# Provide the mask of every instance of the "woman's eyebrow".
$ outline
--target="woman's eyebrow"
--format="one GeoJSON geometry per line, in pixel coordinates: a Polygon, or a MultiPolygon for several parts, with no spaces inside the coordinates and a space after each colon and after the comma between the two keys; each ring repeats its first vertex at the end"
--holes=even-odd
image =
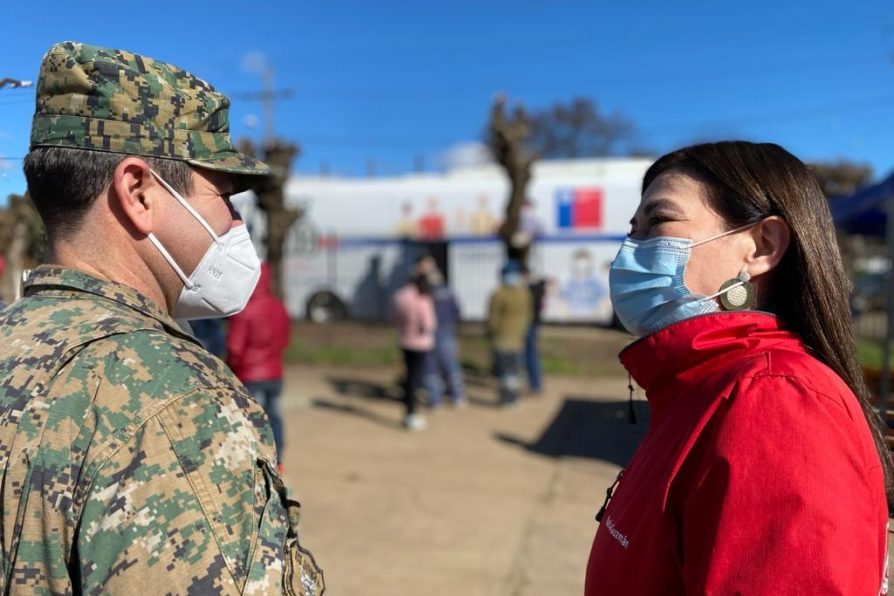
{"type": "Polygon", "coordinates": [[[683,215],[683,210],[674,202],[668,199],[663,198],[659,198],[647,204],[644,209],[644,216],[648,217],[653,212],[659,209],[662,209],[668,211],[672,214],[683,215]]]}
{"type": "MultiPolygon", "coordinates": [[[[661,209],[673,216],[683,217],[685,214],[679,205],[669,199],[664,198],[660,198],[649,202],[643,209],[642,217],[647,220],[654,211],[661,209]]],[[[634,215],[629,222],[631,226],[636,226],[636,215],[634,215]]]]}

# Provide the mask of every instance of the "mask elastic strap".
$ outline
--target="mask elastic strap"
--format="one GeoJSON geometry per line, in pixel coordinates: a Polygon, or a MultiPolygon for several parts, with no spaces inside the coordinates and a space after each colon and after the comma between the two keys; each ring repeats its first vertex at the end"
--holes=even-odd
{"type": "Polygon", "coordinates": [[[192,290],[195,286],[184,273],[170,254],[161,243],[154,234],[150,232],[148,236],[149,239],[161,253],[182,280],[187,289],[192,290]]]}
{"type": "Polygon", "coordinates": [[[731,235],[751,228],[761,222],[754,222],[716,235],[699,241],[694,243],[690,245],[690,248],[703,244],[707,243],[725,236],[731,235]]]}
{"type": "Polygon", "coordinates": [[[150,169],[151,173],[164,188],[202,225],[211,236],[215,242],[219,242],[219,238],[212,228],[182,196],[158,174],[154,170],[150,169]]]}

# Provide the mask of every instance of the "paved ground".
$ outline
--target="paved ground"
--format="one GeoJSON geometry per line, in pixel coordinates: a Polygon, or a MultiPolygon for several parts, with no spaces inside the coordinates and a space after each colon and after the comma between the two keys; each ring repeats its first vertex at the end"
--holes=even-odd
{"type": "MultiPolygon", "coordinates": [[[[596,524],[593,518],[611,481],[644,432],[646,425],[630,426],[626,420],[626,378],[594,380],[550,379],[544,396],[526,399],[518,409],[504,411],[494,406],[494,390],[486,379],[470,379],[471,406],[462,410],[443,409],[429,416],[430,429],[414,435],[400,429],[401,406],[397,400],[396,369],[326,369],[294,367],[288,371],[284,409],[287,432],[285,476],[303,503],[302,540],[314,551],[327,576],[328,593],[335,596],[418,595],[510,596],[582,594],[585,565],[596,524]]],[[[638,410],[643,417],[647,406],[639,401],[638,410]]]]}

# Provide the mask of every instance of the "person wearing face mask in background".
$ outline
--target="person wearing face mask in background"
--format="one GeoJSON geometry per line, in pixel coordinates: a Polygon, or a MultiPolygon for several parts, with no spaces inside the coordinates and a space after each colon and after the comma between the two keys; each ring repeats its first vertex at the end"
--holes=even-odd
{"type": "Polygon", "coordinates": [[[495,372],[498,380],[499,403],[505,407],[512,407],[518,404],[521,385],[521,370],[526,334],[532,320],[532,298],[522,274],[521,266],[515,261],[508,261],[501,270],[501,284],[490,298],[486,327],[487,335],[491,341],[495,372]]]}
{"type": "Polygon", "coordinates": [[[887,498],[891,485],[891,458],[857,362],[848,305],[848,288],[827,203],[813,175],[802,162],[777,145],[725,142],[686,147],[659,158],[644,175],[642,200],[632,220],[632,229],[610,269],[610,293],[618,318],[638,339],[620,353],[621,362],[646,393],[652,416],[644,441],[606,495],[588,563],[585,594],[887,594],[887,498]]]}
{"type": "Polygon", "coordinates": [[[244,176],[267,174],[267,166],[235,150],[228,135],[228,99],[204,81],[172,65],[121,50],[65,41],[52,47],[44,58],[39,76],[30,150],[23,164],[31,196],[46,226],[50,251],[48,262],[30,273],[23,298],[0,316],[0,441],[3,573],[0,580],[1,593],[135,593],[149,588],[153,593],[323,593],[322,573],[298,541],[298,504],[289,498],[277,470],[273,439],[265,413],[228,369],[175,321],[229,316],[243,309],[257,282],[261,267],[243,223],[230,205],[229,196],[244,187],[244,176]]]}

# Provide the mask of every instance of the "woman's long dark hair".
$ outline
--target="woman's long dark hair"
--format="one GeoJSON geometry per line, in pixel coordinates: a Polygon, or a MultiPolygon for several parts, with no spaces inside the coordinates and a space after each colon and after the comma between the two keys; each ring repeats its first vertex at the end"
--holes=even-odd
{"type": "Polygon", "coordinates": [[[816,356],[840,376],[854,392],[870,427],[882,464],[889,504],[894,491],[894,462],[885,440],[881,419],[870,401],[870,393],[857,358],[849,301],[850,284],[844,270],[827,201],[815,177],[801,161],[778,145],[733,141],[695,145],[677,150],[658,159],[648,170],[643,181],[643,192],[662,173],[672,171],[689,175],[708,186],[712,205],[726,221],[728,229],[759,221],[770,216],[779,216],[787,222],[791,230],[790,245],[777,267],[770,273],[768,283],[761,288],[760,307],[776,314],[815,351],[816,356]]]}

